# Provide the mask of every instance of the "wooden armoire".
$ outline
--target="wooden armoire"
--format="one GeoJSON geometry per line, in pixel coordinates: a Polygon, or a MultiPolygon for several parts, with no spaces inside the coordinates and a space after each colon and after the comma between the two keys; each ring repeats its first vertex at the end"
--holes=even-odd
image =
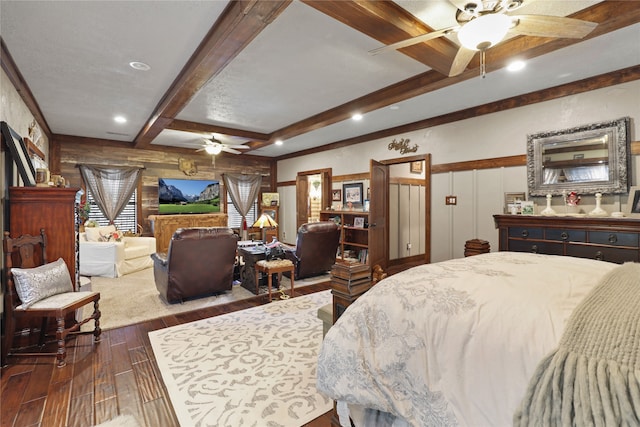
{"type": "Polygon", "coordinates": [[[79,284],[76,283],[76,238],[75,215],[75,197],[79,188],[33,187],[9,187],[9,225],[8,230],[13,238],[25,234],[38,235],[43,227],[47,238],[47,261],[52,262],[62,257],[68,266],[70,275],[76,289],[79,284]]]}

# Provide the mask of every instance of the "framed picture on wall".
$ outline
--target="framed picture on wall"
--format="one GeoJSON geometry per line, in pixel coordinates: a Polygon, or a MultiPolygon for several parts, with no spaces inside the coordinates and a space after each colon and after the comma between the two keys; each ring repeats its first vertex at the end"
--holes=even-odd
{"type": "Polygon", "coordinates": [[[419,161],[410,162],[410,171],[411,173],[420,174],[423,172],[423,161],[421,160],[419,161]]]}
{"type": "Polygon", "coordinates": [[[341,190],[339,189],[333,189],[332,192],[332,201],[341,201],[342,199],[341,190]]]}
{"type": "Polygon", "coordinates": [[[351,203],[354,205],[362,205],[363,201],[363,183],[352,183],[348,184],[343,184],[344,203],[351,203]]]}
{"type": "Polygon", "coordinates": [[[626,216],[637,218],[640,218],[640,186],[633,186],[630,188],[628,200],[625,213],[626,216]]]}
{"type": "Polygon", "coordinates": [[[9,149],[12,158],[18,168],[18,171],[23,181],[25,186],[36,186],[36,179],[35,170],[32,163],[26,146],[22,137],[5,122],[3,120],[0,124],[2,137],[9,149]]]}

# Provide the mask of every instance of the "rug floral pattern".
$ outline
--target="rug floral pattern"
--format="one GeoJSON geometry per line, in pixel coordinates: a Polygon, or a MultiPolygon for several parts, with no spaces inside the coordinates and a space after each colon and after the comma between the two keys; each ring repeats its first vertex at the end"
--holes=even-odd
{"type": "Polygon", "coordinates": [[[300,426],[329,411],[333,402],[318,392],[315,387],[317,358],[322,340],[322,322],[317,316],[317,309],[331,302],[331,291],[324,291],[224,315],[150,332],[150,338],[154,352],[178,419],[183,426],[244,426],[285,427],[300,426]]]}

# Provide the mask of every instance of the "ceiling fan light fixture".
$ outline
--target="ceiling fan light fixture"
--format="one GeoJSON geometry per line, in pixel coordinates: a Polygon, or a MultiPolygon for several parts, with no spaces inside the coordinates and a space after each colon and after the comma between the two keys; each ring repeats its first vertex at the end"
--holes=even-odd
{"type": "Polygon", "coordinates": [[[208,154],[213,155],[217,155],[221,153],[222,149],[221,145],[217,144],[213,145],[207,145],[205,146],[205,150],[208,154]]]}
{"type": "Polygon", "coordinates": [[[461,44],[466,48],[472,50],[485,50],[499,43],[506,35],[511,25],[511,20],[507,15],[496,13],[481,16],[470,21],[461,28],[458,33],[458,38],[461,44]]]}

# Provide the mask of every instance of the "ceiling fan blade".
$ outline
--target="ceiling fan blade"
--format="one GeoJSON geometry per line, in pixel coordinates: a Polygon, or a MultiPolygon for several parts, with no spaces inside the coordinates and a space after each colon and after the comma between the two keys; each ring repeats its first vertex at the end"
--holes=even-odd
{"type": "Polygon", "coordinates": [[[228,147],[224,147],[223,146],[222,151],[233,154],[241,154],[241,151],[236,150],[228,147]]]}
{"type": "Polygon", "coordinates": [[[466,47],[461,46],[458,51],[455,57],[453,62],[449,73],[449,77],[456,76],[463,73],[477,52],[477,51],[465,48],[466,47]]]}
{"type": "Polygon", "coordinates": [[[456,31],[456,30],[460,28],[459,26],[455,26],[435,31],[398,42],[369,51],[370,55],[375,55],[392,50],[394,50],[410,46],[446,35],[456,31]]]}
{"type": "Polygon", "coordinates": [[[512,16],[513,20],[518,23],[509,31],[521,35],[545,37],[574,38],[582,38],[589,34],[598,24],[593,22],[586,21],[573,18],[552,16],[536,15],[521,15],[517,16],[512,16]]]}
{"type": "Polygon", "coordinates": [[[229,148],[235,149],[238,150],[247,150],[252,148],[244,145],[225,145],[229,148]]]}

